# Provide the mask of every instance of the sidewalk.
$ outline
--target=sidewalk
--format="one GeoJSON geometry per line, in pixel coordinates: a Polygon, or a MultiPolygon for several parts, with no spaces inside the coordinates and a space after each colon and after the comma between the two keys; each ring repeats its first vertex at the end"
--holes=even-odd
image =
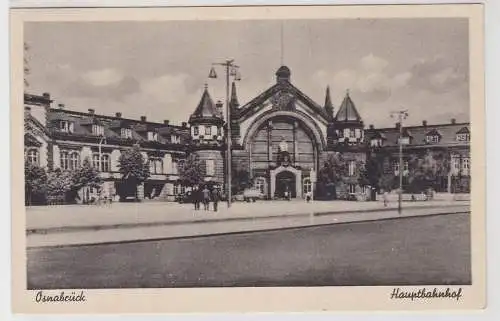
{"type": "MultiPolygon", "coordinates": [[[[226,203],[219,203],[219,212],[213,212],[211,205],[210,211],[199,210],[195,211],[192,204],[182,204],[167,202],[129,203],[119,203],[96,206],[97,205],[77,205],[57,206],[27,207],[26,214],[26,227],[28,232],[53,232],[78,229],[110,228],[167,223],[176,224],[183,224],[193,222],[218,221],[225,220],[236,220],[268,217],[284,217],[305,214],[360,212],[397,209],[397,202],[392,202],[385,208],[382,201],[370,202],[340,201],[316,201],[309,203],[302,201],[262,201],[253,203],[234,202],[229,210],[226,203]]],[[[469,206],[469,202],[459,201],[423,201],[419,202],[403,202],[403,209],[440,207],[447,206],[469,206]]]]}
{"type": "Polygon", "coordinates": [[[27,222],[27,247],[74,245],[79,244],[90,244],[166,238],[184,237],[286,228],[326,224],[362,221],[450,213],[462,213],[471,211],[469,202],[448,201],[404,202],[402,216],[397,213],[397,204],[391,204],[386,209],[381,202],[351,202],[343,201],[306,203],[301,201],[272,201],[274,202],[234,203],[229,210],[222,204],[219,212],[207,211],[194,211],[192,204],[160,203],[152,203],[128,204],[120,203],[102,206],[64,206],[28,208],[26,214],[27,222]]]}

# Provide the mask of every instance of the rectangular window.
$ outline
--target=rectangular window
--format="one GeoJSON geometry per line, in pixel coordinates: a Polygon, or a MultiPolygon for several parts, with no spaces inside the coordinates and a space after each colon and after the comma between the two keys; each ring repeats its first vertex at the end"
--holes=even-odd
{"type": "Polygon", "coordinates": [[[174,195],[178,195],[180,192],[180,185],[176,184],[175,184],[173,188],[173,191],[174,195]]]}
{"type": "Polygon", "coordinates": [[[465,133],[463,134],[457,134],[457,141],[463,142],[470,141],[470,134],[465,134],[465,133]]]}
{"type": "Polygon", "coordinates": [[[350,161],[348,164],[348,170],[349,176],[354,176],[355,174],[356,166],[356,162],[354,161],[350,161]]]}
{"type": "Polygon", "coordinates": [[[154,132],[148,132],[148,140],[151,141],[158,141],[158,133],[154,132]]]}
{"type": "Polygon", "coordinates": [[[349,137],[352,138],[356,138],[356,133],[355,129],[350,129],[349,133],[349,137]]]}
{"type": "Polygon", "coordinates": [[[349,193],[351,194],[355,194],[356,192],[356,185],[354,184],[349,184],[349,193]]]}
{"type": "Polygon", "coordinates": [[[70,164],[69,153],[66,151],[61,151],[60,156],[61,167],[63,170],[67,170],[70,168],[70,164]]]}
{"type": "Polygon", "coordinates": [[[429,143],[438,143],[439,141],[439,136],[435,135],[428,135],[430,136],[426,136],[426,142],[429,143]]]}
{"type": "Polygon", "coordinates": [[[193,129],[193,134],[196,136],[200,135],[199,134],[199,128],[198,126],[194,126],[193,129]]]}
{"type": "Polygon", "coordinates": [[[462,159],[462,166],[464,170],[469,170],[470,166],[470,162],[469,158],[466,158],[462,159]]]}
{"type": "Polygon", "coordinates": [[[65,121],[61,121],[60,123],[60,127],[59,127],[62,132],[71,133],[73,133],[74,129],[74,124],[73,122],[65,121]]]}
{"type": "Polygon", "coordinates": [[[127,139],[132,138],[132,130],[129,128],[121,128],[121,137],[127,139]]]}
{"type": "Polygon", "coordinates": [[[381,147],[382,143],[382,140],[380,139],[372,139],[371,142],[371,146],[374,147],[381,147]]]}
{"type": "Polygon", "coordinates": [[[221,136],[222,134],[222,128],[221,127],[217,127],[217,136],[221,136]]]}
{"type": "Polygon", "coordinates": [[[171,143],[176,144],[180,143],[180,137],[176,135],[171,135],[171,143]]]}
{"type": "Polygon", "coordinates": [[[104,130],[103,126],[95,124],[93,125],[92,126],[92,133],[93,135],[102,136],[104,135],[104,130]]]}
{"type": "Polygon", "coordinates": [[[214,160],[206,160],[206,175],[209,176],[214,176],[215,174],[215,164],[214,160]]]}
{"type": "Polygon", "coordinates": [[[176,161],[172,161],[172,174],[176,174],[174,175],[178,174],[178,161],[174,160],[176,161]]]}
{"type": "Polygon", "coordinates": [[[211,126],[205,126],[205,136],[208,138],[210,138],[211,134],[211,126]]]}

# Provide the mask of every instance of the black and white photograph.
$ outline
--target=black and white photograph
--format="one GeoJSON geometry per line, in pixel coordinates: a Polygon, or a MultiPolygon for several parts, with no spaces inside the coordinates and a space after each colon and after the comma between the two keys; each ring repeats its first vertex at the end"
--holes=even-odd
{"type": "Polygon", "coordinates": [[[463,287],[474,286],[471,200],[474,161],[472,139],[477,124],[471,124],[471,25],[468,17],[402,17],[277,18],[75,21],[24,21],[22,42],[23,72],[24,138],[25,288],[30,291],[113,289],[363,287],[386,287],[397,296],[408,287],[438,287],[460,297],[463,287]]]}

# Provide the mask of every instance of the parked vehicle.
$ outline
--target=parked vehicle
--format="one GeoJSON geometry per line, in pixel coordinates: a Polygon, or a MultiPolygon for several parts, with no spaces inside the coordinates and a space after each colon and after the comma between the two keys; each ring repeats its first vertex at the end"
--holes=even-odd
{"type": "Polygon", "coordinates": [[[243,193],[243,197],[244,201],[249,202],[254,202],[259,199],[263,199],[264,198],[264,194],[258,189],[252,188],[246,188],[243,193]]]}

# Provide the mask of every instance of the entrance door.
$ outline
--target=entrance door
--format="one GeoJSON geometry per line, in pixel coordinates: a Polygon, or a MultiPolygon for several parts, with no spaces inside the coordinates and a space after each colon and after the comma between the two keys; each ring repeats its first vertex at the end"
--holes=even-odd
{"type": "Polygon", "coordinates": [[[285,192],[288,192],[292,199],[296,197],[296,187],[295,176],[292,172],[288,171],[284,171],[276,175],[276,197],[281,198],[285,197],[285,192]]]}

